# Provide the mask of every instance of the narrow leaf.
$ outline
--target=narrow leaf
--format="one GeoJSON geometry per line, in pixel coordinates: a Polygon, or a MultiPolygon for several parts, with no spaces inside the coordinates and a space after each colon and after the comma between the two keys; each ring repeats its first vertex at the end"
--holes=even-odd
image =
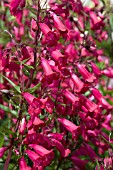
{"type": "Polygon", "coordinates": [[[1,73],[0,75],[8,81],[14,88],[18,93],[21,93],[20,88],[19,86],[18,86],[9,79],[3,75],[1,73]]]}
{"type": "Polygon", "coordinates": [[[0,133],[0,148],[3,146],[4,142],[4,135],[1,131],[0,133]]]}

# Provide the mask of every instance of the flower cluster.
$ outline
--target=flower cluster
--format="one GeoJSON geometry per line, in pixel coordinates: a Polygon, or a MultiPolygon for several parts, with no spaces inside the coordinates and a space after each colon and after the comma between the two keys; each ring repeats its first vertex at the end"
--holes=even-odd
{"type": "Polygon", "coordinates": [[[0,15],[3,25],[4,32],[2,33],[3,41],[0,46],[0,73],[1,77],[0,86],[0,117],[2,121],[0,132],[2,139],[0,151],[0,156],[5,163],[4,170],[7,170],[10,166],[10,162],[14,162],[14,167],[21,170],[42,170],[47,168],[56,169],[84,170],[88,168],[102,169],[107,168],[112,168],[113,162],[113,156],[110,151],[112,147],[113,140],[111,134],[113,129],[112,122],[113,99],[112,92],[113,86],[112,82],[113,74],[113,68],[110,64],[110,56],[113,50],[107,53],[101,43],[111,41],[108,33],[109,29],[110,20],[105,11],[106,7],[105,4],[96,0],[92,0],[92,6],[86,6],[79,0],[66,0],[58,1],[50,0],[46,6],[46,1],[42,6],[40,1],[15,0],[11,0],[6,2],[2,1],[0,6],[4,13],[0,15]],[[19,163],[15,166],[16,161],[19,163]],[[6,35],[6,42],[4,39],[6,35]]]}

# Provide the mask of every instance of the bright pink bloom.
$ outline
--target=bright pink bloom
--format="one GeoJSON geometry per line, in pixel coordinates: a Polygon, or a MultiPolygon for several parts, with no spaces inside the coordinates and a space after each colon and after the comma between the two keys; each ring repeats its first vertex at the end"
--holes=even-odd
{"type": "Polygon", "coordinates": [[[21,134],[24,134],[24,132],[26,128],[26,121],[25,117],[23,118],[22,119],[19,130],[21,134]]]}
{"type": "Polygon", "coordinates": [[[92,93],[96,99],[100,102],[105,109],[112,109],[112,106],[104,99],[104,95],[103,97],[102,95],[98,89],[94,88],[92,89],[92,93]]]}
{"type": "Polygon", "coordinates": [[[85,167],[88,161],[86,160],[82,160],[79,158],[75,156],[72,156],[71,159],[73,163],[74,163],[77,170],[83,170],[87,169],[85,167]],[[78,166],[78,169],[77,168],[78,166]]]}
{"type": "Polygon", "coordinates": [[[62,140],[64,135],[60,133],[50,133],[49,132],[48,137],[56,139],[60,141],[62,140]]]}
{"type": "Polygon", "coordinates": [[[49,60],[44,59],[46,58],[41,58],[42,65],[44,70],[45,75],[47,76],[53,74],[52,68],[51,67],[48,61],[49,60]]]}
{"type": "Polygon", "coordinates": [[[62,31],[66,31],[66,27],[65,26],[60,19],[55,13],[51,12],[52,17],[53,15],[54,24],[58,30],[62,31]]]}
{"type": "Polygon", "coordinates": [[[58,120],[69,132],[73,132],[80,128],[80,126],[76,126],[75,124],[68,120],[64,118],[58,118],[58,120]]]}
{"type": "Polygon", "coordinates": [[[41,158],[40,157],[36,152],[29,150],[24,151],[28,154],[29,158],[33,161],[39,159],[37,158],[41,158]]]}
{"type": "Polygon", "coordinates": [[[102,74],[103,74],[108,77],[111,78],[113,78],[113,68],[110,67],[110,68],[103,70],[102,69],[102,74]]]}
{"type": "Polygon", "coordinates": [[[86,81],[91,83],[92,82],[97,78],[94,76],[94,75],[87,71],[87,69],[81,64],[77,64],[77,67],[79,71],[83,77],[86,81]]]}
{"type": "Polygon", "coordinates": [[[100,70],[96,65],[95,63],[91,62],[92,69],[94,73],[98,76],[100,76],[101,75],[101,71],[100,70]]]}
{"type": "Polygon", "coordinates": [[[44,121],[35,116],[34,120],[33,121],[33,125],[40,127],[44,126],[45,122],[44,124],[44,121]]]}
{"type": "Polygon", "coordinates": [[[59,151],[62,157],[67,157],[70,153],[71,151],[69,149],[65,149],[61,142],[59,142],[59,141],[55,139],[51,139],[51,140],[53,144],[53,146],[57,146],[56,147],[59,151]]]}
{"type": "Polygon", "coordinates": [[[0,148],[0,159],[2,157],[7,149],[7,147],[4,147],[0,148]]]}
{"type": "Polygon", "coordinates": [[[72,93],[66,89],[64,92],[65,97],[73,103],[73,104],[77,101],[79,101],[79,99],[72,93]]]}
{"type": "Polygon", "coordinates": [[[78,93],[81,91],[84,86],[84,83],[74,74],[72,74],[71,77],[74,82],[75,86],[74,91],[78,93]]]}
{"type": "Polygon", "coordinates": [[[29,105],[30,104],[32,103],[32,102],[35,98],[36,97],[31,94],[27,92],[23,92],[25,93],[22,93],[23,97],[25,98],[29,105]]]}
{"type": "Polygon", "coordinates": [[[83,100],[83,104],[86,108],[86,109],[90,111],[88,112],[92,112],[95,111],[98,107],[98,105],[91,101],[87,98],[84,96],[82,96],[83,100]]]}
{"type": "Polygon", "coordinates": [[[16,12],[16,11],[18,7],[21,2],[21,0],[11,0],[10,5],[11,12],[16,12]]]}
{"type": "Polygon", "coordinates": [[[28,146],[32,148],[42,157],[43,161],[43,165],[44,167],[50,165],[50,164],[52,161],[54,157],[54,155],[53,150],[48,150],[42,146],[41,145],[31,144],[28,146]]]}
{"type": "Polygon", "coordinates": [[[30,55],[26,47],[24,45],[21,50],[23,56],[23,60],[28,59],[30,59],[30,55]]]}
{"type": "Polygon", "coordinates": [[[37,114],[36,115],[40,114],[42,108],[43,110],[44,106],[40,99],[38,98],[34,98],[28,109],[29,114],[33,116],[33,115],[37,114]]]}
{"type": "Polygon", "coordinates": [[[64,57],[64,55],[59,52],[61,51],[58,50],[54,50],[56,51],[52,51],[51,56],[57,61],[60,57],[64,57]]]}
{"type": "Polygon", "coordinates": [[[19,160],[19,169],[22,170],[31,170],[31,167],[27,166],[26,162],[24,158],[25,157],[21,157],[19,160]]]}
{"type": "Polygon", "coordinates": [[[50,32],[53,31],[44,23],[39,23],[39,25],[41,29],[41,30],[43,33],[45,35],[50,32]]]}

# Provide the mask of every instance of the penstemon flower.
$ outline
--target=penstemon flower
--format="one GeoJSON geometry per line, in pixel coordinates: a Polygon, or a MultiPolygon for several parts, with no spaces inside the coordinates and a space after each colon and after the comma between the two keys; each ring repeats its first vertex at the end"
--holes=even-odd
{"type": "Polygon", "coordinates": [[[103,169],[109,170],[112,169],[112,154],[113,134],[112,136],[113,127],[112,123],[113,117],[113,97],[112,93],[113,85],[113,75],[112,56],[113,50],[112,29],[113,25],[112,20],[112,10],[110,4],[100,0],[92,0],[88,3],[81,0],[49,0],[44,2],[39,0],[35,1],[25,0],[1,0],[0,4],[0,84],[0,166],[6,170],[10,169],[31,170],[56,170],[65,169],[72,170],[103,169]]]}

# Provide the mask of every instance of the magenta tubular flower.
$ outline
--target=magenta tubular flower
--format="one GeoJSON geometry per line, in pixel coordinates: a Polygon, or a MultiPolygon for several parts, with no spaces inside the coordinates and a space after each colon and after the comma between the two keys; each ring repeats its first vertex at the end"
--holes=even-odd
{"type": "Polygon", "coordinates": [[[38,127],[36,128],[41,127],[45,125],[44,121],[35,116],[33,121],[33,125],[37,126],[38,127]]]}
{"type": "Polygon", "coordinates": [[[83,96],[82,97],[84,101],[83,104],[89,112],[91,112],[95,111],[98,107],[98,105],[91,101],[87,98],[83,96]]]}
{"type": "Polygon", "coordinates": [[[49,132],[48,137],[56,139],[60,141],[63,139],[64,135],[60,133],[50,133],[49,132]]]}
{"type": "Polygon", "coordinates": [[[77,67],[79,71],[83,77],[86,81],[91,83],[92,82],[97,78],[89,72],[87,70],[82,64],[77,64],[77,67]]]}
{"type": "Polygon", "coordinates": [[[25,117],[23,118],[22,119],[19,130],[20,134],[24,134],[24,132],[26,128],[26,121],[25,117]]]}
{"type": "Polygon", "coordinates": [[[65,97],[74,104],[77,100],[78,101],[80,100],[72,93],[66,89],[64,92],[65,97]]]}
{"type": "Polygon", "coordinates": [[[21,2],[21,0],[11,0],[10,5],[10,9],[12,13],[15,13],[18,7],[21,2]]]}
{"type": "Polygon", "coordinates": [[[0,149],[0,157],[1,159],[7,149],[7,147],[3,147],[1,148],[0,149]]]}
{"type": "Polygon", "coordinates": [[[53,72],[51,67],[48,61],[49,60],[44,59],[46,58],[41,58],[42,66],[44,70],[45,76],[42,81],[44,82],[44,81],[48,83],[48,84],[52,84],[53,82],[53,80],[57,80],[59,76],[58,75],[56,72],[53,72]]]}
{"type": "Polygon", "coordinates": [[[34,98],[28,109],[29,114],[33,116],[33,115],[37,115],[40,114],[42,108],[43,109],[44,108],[43,104],[39,98],[34,98]]]}
{"type": "Polygon", "coordinates": [[[104,99],[104,95],[103,97],[102,95],[99,91],[98,89],[94,88],[93,87],[92,92],[93,96],[98,100],[105,109],[112,109],[113,107],[104,99]]]}
{"type": "Polygon", "coordinates": [[[101,75],[101,71],[100,70],[96,65],[95,63],[91,62],[92,69],[94,73],[98,76],[100,76],[101,75]]]}
{"type": "Polygon", "coordinates": [[[51,14],[53,17],[55,27],[59,30],[64,32],[65,30],[66,32],[66,27],[65,26],[60,19],[55,13],[51,12],[51,14]]]}
{"type": "Polygon", "coordinates": [[[109,68],[101,71],[102,73],[103,74],[108,77],[111,78],[113,78],[113,68],[109,68]]]}
{"type": "Polygon", "coordinates": [[[79,71],[83,77],[87,82],[91,83],[97,78],[89,72],[87,70],[82,64],[77,64],[77,67],[79,71]]]}
{"type": "Polygon", "coordinates": [[[30,143],[29,147],[33,148],[38,154],[39,155],[42,157],[43,161],[43,166],[45,167],[49,165],[50,165],[50,164],[52,161],[54,157],[54,155],[53,150],[48,150],[42,146],[41,145],[31,144],[30,143]]]}
{"type": "Polygon", "coordinates": [[[35,98],[36,97],[31,94],[27,92],[23,92],[25,93],[22,93],[23,97],[25,98],[29,105],[30,104],[32,103],[32,102],[35,98]]]}
{"type": "Polygon", "coordinates": [[[75,132],[78,128],[79,130],[80,126],[76,126],[75,124],[68,120],[64,118],[58,118],[58,121],[70,132],[75,132]]]}
{"type": "Polygon", "coordinates": [[[35,144],[31,144],[28,146],[32,148],[39,154],[37,155],[43,156],[53,153],[53,150],[48,150],[42,146],[40,145],[35,144]]]}
{"type": "Polygon", "coordinates": [[[28,150],[25,151],[26,154],[27,152],[28,157],[33,161],[37,160],[37,159],[41,157],[35,152],[28,149],[28,150]]]}
{"type": "Polygon", "coordinates": [[[103,26],[103,23],[101,19],[98,19],[96,13],[92,11],[90,11],[90,16],[92,23],[92,27],[91,25],[92,29],[96,30],[95,29],[97,30],[98,29],[102,26],[103,26]]]}
{"type": "Polygon", "coordinates": [[[44,23],[39,23],[39,25],[41,29],[41,30],[43,33],[45,35],[50,32],[53,31],[44,23]]]}
{"type": "Polygon", "coordinates": [[[82,160],[76,156],[72,156],[71,159],[73,163],[74,163],[77,170],[85,170],[86,168],[85,167],[88,161],[89,160],[82,160]]]}
{"type": "Polygon", "coordinates": [[[65,149],[61,142],[59,142],[59,141],[55,139],[51,139],[51,140],[53,144],[54,147],[55,145],[57,149],[60,153],[62,157],[67,157],[70,153],[71,151],[69,149],[65,149]]]}
{"type": "Polygon", "coordinates": [[[24,158],[25,157],[21,157],[19,160],[19,169],[22,170],[32,170],[31,167],[27,166],[26,162],[24,158]]]}
{"type": "Polygon", "coordinates": [[[59,50],[54,50],[56,51],[52,51],[51,55],[54,59],[55,60],[57,61],[60,57],[64,57],[65,56],[61,54],[59,50]]]}
{"type": "Polygon", "coordinates": [[[41,58],[42,66],[44,70],[45,75],[48,76],[53,74],[53,72],[49,63],[48,60],[44,59],[46,58],[41,58]]]}
{"type": "Polygon", "coordinates": [[[23,56],[23,60],[28,59],[30,59],[30,55],[26,47],[24,47],[26,46],[22,47],[21,51],[23,56]]]}
{"type": "Polygon", "coordinates": [[[74,91],[78,93],[81,92],[82,88],[83,90],[84,84],[75,74],[72,74],[71,77],[74,82],[75,86],[74,91]]]}

